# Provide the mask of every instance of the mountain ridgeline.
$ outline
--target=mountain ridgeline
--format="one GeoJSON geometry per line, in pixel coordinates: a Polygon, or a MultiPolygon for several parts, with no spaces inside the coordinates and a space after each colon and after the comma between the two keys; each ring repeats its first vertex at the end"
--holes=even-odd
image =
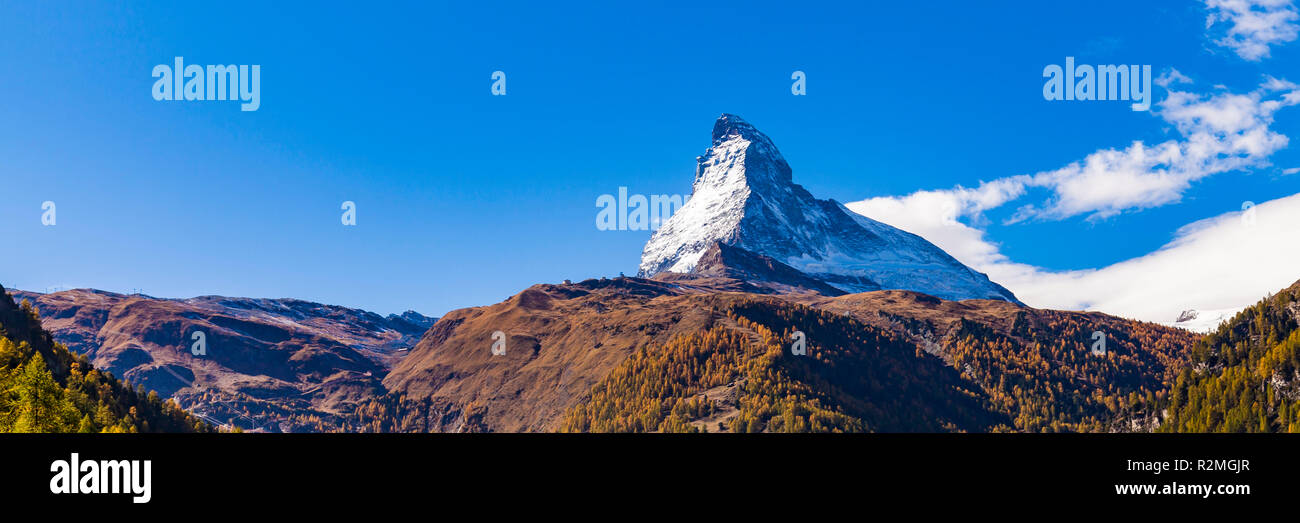
{"type": "Polygon", "coordinates": [[[617,432],[950,431],[1144,431],[1156,425],[1169,388],[1197,336],[1184,330],[1092,313],[1035,310],[1001,300],[946,301],[911,291],[882,291],[829,297],[813,293],[765,294],[729,291],[742,283],[718,277],[685,278],[677,274],[669,280],[626,278],[534,286],[500,304],[452,312],[435,326],[385,380],[390,395],[364,403],[347,426],[350,431],[613,431],[617,432]],[[1109,347],[1105,356],[1092,353],[1092,332],[1106,332],[1109,347]],[[506,354],[492,355],[492,332],[507,332],[506,354]],[[796,340],[802,338],[806,354],[794,354],[796,340]]]}
{"type": "Polygon", "coordinates": [[[413,312],[385,317],[371,312],[292,299],[261,299],[208,296],[185,299],[167,299],[83,289],[44,294],[17,291],[14,295],[31,302],[42,314],[44,326],[56,340],[101,368],[136,383],[215,423],[248,430],[278,432],[335,428],[340,414],[350,413],[356,402],[386,393],[380,382],[389,369],[435,321],[413,312]]]}

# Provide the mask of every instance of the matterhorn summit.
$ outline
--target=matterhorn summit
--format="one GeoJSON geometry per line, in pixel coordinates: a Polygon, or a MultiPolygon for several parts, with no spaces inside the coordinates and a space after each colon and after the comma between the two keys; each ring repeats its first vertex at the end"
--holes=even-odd
{"type": "Polygon", "coordinates": [[[724,113],[714,124],[711,147],[698,160],[691,198],[658,229],[643,249],[639,274],[646,278],[663,272],[684,273],[702,272],[701,259],[716,244],[736,248],[727,251],[730,259],[738,253],[777,261],[831,287],[850,293],[889,289],[913,290],[949,300],[994,299],[1020,303],[1011,292],[966,266],[921,237],[856,214],[833,200],[818,200],[792,179],[792,170],[770,139],[743,119],[724,113]]]}

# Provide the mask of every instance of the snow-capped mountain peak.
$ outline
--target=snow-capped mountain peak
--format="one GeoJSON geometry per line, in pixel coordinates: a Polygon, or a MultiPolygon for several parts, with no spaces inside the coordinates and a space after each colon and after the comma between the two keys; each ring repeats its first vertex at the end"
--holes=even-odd
{"type": "Polygon", "coordinates": [[[922,238],[854,213],[833,200],[818,200],[792,180],[792,170],[770,139],[749,123],[734,115],[724,113],[714,125],[711,147],[698,159],[692,197],[653,235],[643,250],[639,273],[646,277],[663,272],[692,273],[704,252],[716,242],[768,256],[832,286],[850,292],[890,289],[914,290],[947,299],[1000,299],[1019,303],[1014,295],[922,238]]]}

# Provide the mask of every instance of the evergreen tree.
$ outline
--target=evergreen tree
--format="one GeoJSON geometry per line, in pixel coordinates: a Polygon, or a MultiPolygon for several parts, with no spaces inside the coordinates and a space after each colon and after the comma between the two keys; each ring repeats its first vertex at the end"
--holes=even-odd
{"type": "Polygon", "coordinates": [[[17,415],[12,431],[17,432],[67,432],[76,426],[77,412],[75,406],[65,400],[63,391],[50,373],[42,356],[38,352],[21,369],[15,381],[14,391],[17,397],[16,406],[17,415]]]}

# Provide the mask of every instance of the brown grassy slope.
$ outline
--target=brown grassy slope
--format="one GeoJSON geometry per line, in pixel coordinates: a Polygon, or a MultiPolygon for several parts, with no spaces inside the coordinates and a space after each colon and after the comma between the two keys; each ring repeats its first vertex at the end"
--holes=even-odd
{"type": "Polygon", "coordinates": [[[557,428],[561,414],[637,348],[708,328],[719,318],[718,307],[740,294],[706,293],[656,281],[621,278],[613,280],[592,280],[570,285],[535,285],[499,304],[453,311],[441,319],[402,362],[395,366],[383,383],[389,390],[414,398],[429,398],[456,411],[474,405],[482,408],[482,421],[490,431],[545,431],[557,428]],[[491,352],[495,330],[507,335],[506,355],[494,356],[491,352]]]}

